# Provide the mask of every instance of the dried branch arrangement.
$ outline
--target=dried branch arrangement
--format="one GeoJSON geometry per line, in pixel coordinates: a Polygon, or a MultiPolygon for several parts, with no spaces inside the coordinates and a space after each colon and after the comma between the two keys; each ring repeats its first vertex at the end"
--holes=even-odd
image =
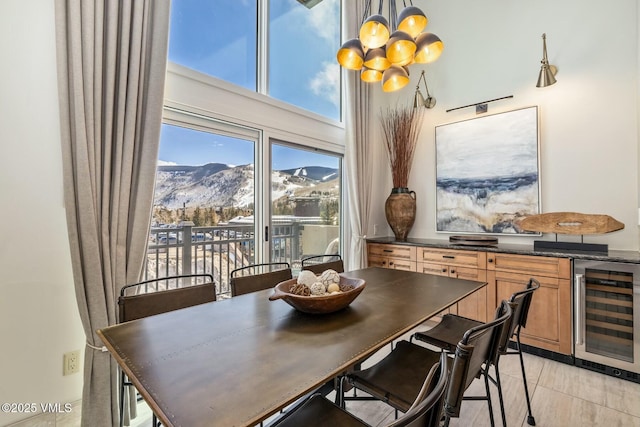
{"type": "Polygon", "coordinates": [[[408,188],[408,182],[415,150],[419,133],[422,125],[423,116],[419,110],[408,106],[407,107],[393,108],[390,107],[381,111],[380,117],[392,174],[393,188],[408,188]]]}

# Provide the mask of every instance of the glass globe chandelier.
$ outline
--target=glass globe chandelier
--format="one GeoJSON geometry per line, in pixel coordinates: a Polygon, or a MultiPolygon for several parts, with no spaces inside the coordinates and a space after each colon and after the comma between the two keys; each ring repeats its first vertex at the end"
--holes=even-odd
{"type": "Polygon", "coordinates": [[[408,66],[415,63],[427,64],[439,59],[444,47],[440,38],[434,34],[423,31],[428,23],[428,19],[424,13],[411,2],[397,15],[396,0],[389,0],[388,8],[389,20],[382,15],[384,0],[380,0],[377,14],[371,15],[371,6],[372,0],[367,0],[361,26],[359,30],[359,37],[348,40],[341,46],[337,53],[337,60],[340,65],[350,70],[360,71],[362,80],[366,82],[382,82],[383,91],[388,92],[399,90],[409,83],[409,77],[408,66]]]}

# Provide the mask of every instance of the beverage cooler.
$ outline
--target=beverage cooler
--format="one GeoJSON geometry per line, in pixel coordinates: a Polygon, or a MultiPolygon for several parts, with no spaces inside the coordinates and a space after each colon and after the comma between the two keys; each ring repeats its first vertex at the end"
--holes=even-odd
{"type": "Polygon", "coordinates": [[[574,337],[575,363],[579,366],[640,383],[640,264],[579,260],[574,260],[574,322],[573,329],[574,337]]]}

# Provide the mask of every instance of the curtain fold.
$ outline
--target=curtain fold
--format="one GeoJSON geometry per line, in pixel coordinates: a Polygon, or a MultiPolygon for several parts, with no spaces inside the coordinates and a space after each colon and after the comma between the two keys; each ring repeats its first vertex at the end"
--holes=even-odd
{"type": "Polygon", "coordinates": [[[122,286],[139,281],[142,272],[150,224],[162,113],[167,54],[170,1],[138,0],[55,0],[56,32],[65,204],[76,295],[80,316],[87,339],[84,363],[84,383],[82,401],[82,426],[110,426],[118,424],[117,367],[110,354],[99,350],[102,344],[94,331],[117,323],[117,297],[122,286]]]}
{"type": "MultiPolygon", "coordinates": [[[[345,116],[346,140],[346,152],[345,156],[347,177],[348,199],[348,210],[350,219],[351,239],[349,246],[349,255],[347,259],[348,269],[365,268],[367,264],[365,235],[369,226],[371,195],[370,184],[373,178],[371,141],[369,131],[370,124],[369,89],[368,85],[361,80],[359,73],[343,69],[346,83],[346,112],[345,116]]],[[[344,23],[346,23],[345,34],[357,34],[361,18],[364,13],[364,2],[360,1],[343,2],[344,23]]]]}

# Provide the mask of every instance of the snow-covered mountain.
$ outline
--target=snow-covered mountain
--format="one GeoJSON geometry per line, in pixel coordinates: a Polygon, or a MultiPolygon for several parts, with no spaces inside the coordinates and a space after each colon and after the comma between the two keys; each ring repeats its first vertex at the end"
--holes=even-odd
{"type": "MultiPolygon", "coordinates": [[[[232,166],[216,163],[212,163],[201,166],[190,166],[162,165],[158,166],[156,181],[155,200],[153,204],[171,209],[182,208],[184,204],[189,207],[225,207],[229,206],[246,207],[253,203],[254,181],[254,170],[253,165],[232,166]]],[[[314,189],[332,193],[333,188],[338,196],[338,169],[311,166],[301,168],[278,171],[273,171],[271,179],[274,199],[291,195],[305,195],[314,189]]]]}

